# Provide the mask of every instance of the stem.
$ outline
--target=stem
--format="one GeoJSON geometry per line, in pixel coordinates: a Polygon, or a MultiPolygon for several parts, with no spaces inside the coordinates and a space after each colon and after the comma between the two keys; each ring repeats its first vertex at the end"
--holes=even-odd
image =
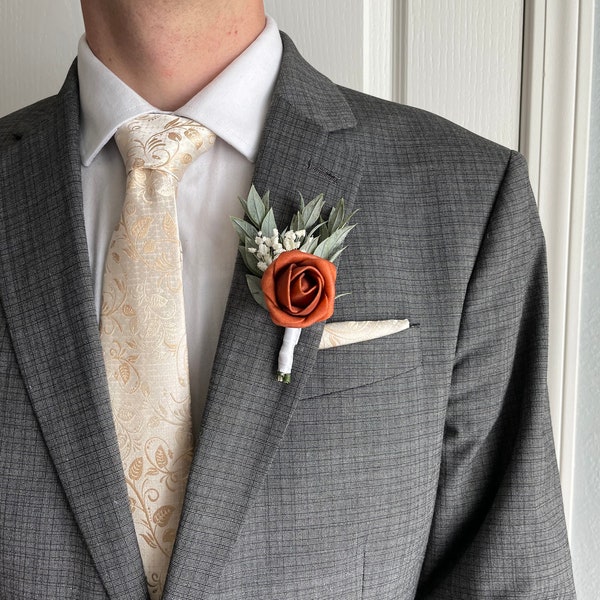
{"type": "Polygon", "coordinates": [[[297,345],[301,332],[301,328],[291,328],[287,327],[285,330],[279,356],[278,363],[277,380],[284,383],[291,383],[291,376],[295,346],[297,345]]]}

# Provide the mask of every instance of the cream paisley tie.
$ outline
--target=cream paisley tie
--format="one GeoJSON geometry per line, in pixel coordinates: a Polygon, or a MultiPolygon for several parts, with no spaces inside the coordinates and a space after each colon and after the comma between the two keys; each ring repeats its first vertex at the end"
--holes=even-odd
{"type": "Polygon", "coordinates": [[[127,173],[126,195],[121,218],[113,234],[107,255],[103,284],[100,329],[114,419],[134,523],[151,598],[161,598],[179,521],[193,449],[182,281],[182,261],[175,202],[178,182],[191,161],[213,145],[215,137],[211,131],[191,120],[163,114],[148,114],[128,122],[117,131],[115,139],[125,162],[127,173]]]}

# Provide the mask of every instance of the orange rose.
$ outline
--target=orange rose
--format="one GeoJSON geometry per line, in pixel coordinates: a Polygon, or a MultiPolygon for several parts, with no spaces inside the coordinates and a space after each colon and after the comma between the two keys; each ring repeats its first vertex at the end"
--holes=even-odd
{"type": "Polygon", "coordinates": [[[272,321],[277,325],[285,327],[304,328],[329,318],[333,314],[335,293],[336,267],[328,260],[297,250],[282,252],[268,267],[262,276],[261,285],[264,296],[272,321]]]}

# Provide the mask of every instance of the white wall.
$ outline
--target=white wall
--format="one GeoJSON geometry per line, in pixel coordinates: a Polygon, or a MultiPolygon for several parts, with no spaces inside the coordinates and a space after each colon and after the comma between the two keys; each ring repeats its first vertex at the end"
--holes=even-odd
{"type": "Polygon", "coordinates": [[[600,594],[600,372],[600,207],[600,11],[596,11],[595,20],[596,37],[594,43],[593,84],[587,189],[587,204],[585,214],[582,302],[581,307],[581,334],[579,346],[577,417],[575,432],[575,461],[573,485],[573,504],[571,534],[575,578],[579,600],[597,600],[600,594]]]}
{"type": "Polygon", "coordinates": [[[77,42],[83,31],[83,24],[79,3],[75,0],[36,0],[32,2],[15,0],[0,0],[0,116],[7,114],[19,108],[56,93],[62,84],[67,71],[77,52],[77,42]]]}
{"type": "Polygon", "coordinates": [[[522,32],[523,28],[523,0],[405,0],[303,0],[297,3],[286,0],[265,0],[265,8],[276,20],[280,28],[288,33],[308,60],[337,83],[436,112],[482,135],[516,149],[519,143],[522,32]]]}
{"type": "Polygon", "coordinates": [[[318,69],[340,84],[355,89],[362,89],[363,67],[363,19],[362,0],[301,0],[297,1],[283,0],[265,0],[265,8],[268,14],[274,17],[280,29],[290,35],[305,58],[318,69]]]}
{"type": "Polygon", "coordinates": [[[404,65],[405,72],[405,102],[438,113],[484,136],[512,148],[518,148],[520,107],[523,0],[412,0],[407,2],[405,34],[407,38],[404,65]]]}

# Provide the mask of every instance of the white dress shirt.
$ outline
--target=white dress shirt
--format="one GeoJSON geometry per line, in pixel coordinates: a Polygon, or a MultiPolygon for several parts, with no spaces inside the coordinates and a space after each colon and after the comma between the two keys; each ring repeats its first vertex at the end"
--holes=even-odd
{"type": "MultiPolygon", "coordinates": [[[[206,126],[217,135],[215,147],[192,162],[179,186],[177,204],[179,228],[183,251],[183,278],[194,430],[198,432],[237,251],[237,237],[231,225],[230,216],[242,216],[238,195],[246,197],[251,184],[259,143],[281,60],[282,46],[277,26],[268,16],[265,29],[253,43],[210,83],[174,114],[190,118],[206,126]]],[[[78,48],[78,69],[81,107],[81,151],[84,216],[97,311],[99,317],[105,257],[114,227],[119,219],[125,193],[126,176],[123,162],[113,138],[116,129],[125,122],[141,114],[159,111],[139,96],[96,58],[83,37],[78,48]]]]}

